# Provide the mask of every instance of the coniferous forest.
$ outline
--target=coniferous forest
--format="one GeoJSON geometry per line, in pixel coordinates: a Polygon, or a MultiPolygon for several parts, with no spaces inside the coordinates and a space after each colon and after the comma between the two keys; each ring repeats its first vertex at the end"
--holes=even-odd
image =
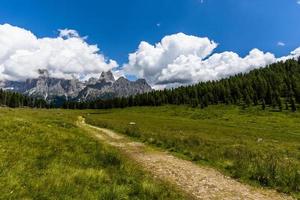
{"type": "MultiPolygon", "coordinates": [[[[255,106],[259,106],[263,109],[270,107],[279,111],[286,110],[296,111],[297,107],[300,103],[300,57],[298,61],[294,60],[289,60],[285,62],[278,62],[267,67],[254,70],[246,74],[238,74],[231,77],[216,81],[203,82],[189,86],[183,86],[172,89],[159,90],[133,96],[120,98],[108,99],[104,100],[100,99],[88,102],[82,102],[66,101],[62,107],[66,109],[98,109],[121,108],[136,106],[158,106],[171,104],[176,105],[188,105],[192,107],[204,108],[210,105],[225,104],[229,104],[238,105],[244,107],[255,106]]],[[[30,97],[14,92],[7,91],[0,89],[0,105],[14,108],[19,107],[51,108],[52,106],[44,100],[30,97]]]]}
{"type": "Polygon", "coordinates": [[[19,93],[7,91],[0,89],[0,106],[7,106],[12,108],[23,107],[42,108],[49,108],[51,107],[45,100],[41,99],[32,98],[21,94],[19,93]]]}
{"type": "Polygon", "coordinates": [[[297,60],[288,60],[285,62],[279,62],[264,68],[256,69],[246,74],[239,74],[231,77],[216,81],[202,82],[195,85],[181,87],[173,89],[168,89],[127,97],[129,98],[117,98],[109,100],[98,100],[90,102],[65,102],[62,108],[73,109],[97,109],[122,108],[136,106],[159,106],[168,104],[181,105],[189,105],[193,107],[205,108],[210,105],[223,104],[232,104],[246,107],[254,105],[259,106],[264,110],[267,106],[280,111],[284,109],[295,112],[300,101],[300,58],[297,60]]]}

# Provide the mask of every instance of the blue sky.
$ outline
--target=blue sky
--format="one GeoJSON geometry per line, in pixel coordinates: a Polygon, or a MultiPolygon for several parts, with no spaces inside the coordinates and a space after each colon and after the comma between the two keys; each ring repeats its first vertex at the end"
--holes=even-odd
{"type": "Polygon", "coordinates": [[[92,44],[98,44],[104,54],[122,63],[127,62],[128,53],[133,52],[137,47],[140,41],[143,40],[153,43],[159,42],[163,36],[175,33],[182,32],[198,36],[206,36],[220,44],[216,51],[228,50],[237,52],[243,56],[255,47],[265,51],[270,51],[279,56],[286,54],[300,45],[300,5],[297,4],[297,0],[205,0],[201,4],[201,0],[102,0],[87,0],[83,1],[65,0],[5,0],[0,0],[0,23],[7,23],[28,29],[38,36],[53,36],[57,34],[56,30],[63,28],[75,29],[82,35],[89,35],[88,42],[92,44]],[[286,43],[284,47],[276,45],[280,41],[286,43]]]}
{"type": "Polygon", "coordinates": [[[103,71],[114,69],[116,76],[125,76],[134,78],[144,78],[153,86],[159,88],[195,83],[200,81],[215,80],[239,73],[247,72],[255,68],[263,67],[275,62],[300,55],[300,0],[105,0],[87,0],[83,1],[69,0],[0,0],[0,79],[21,80],[37,76],[37,69],[47,69],[53,76],[68,78],[76,76],[85,80],[92,76],[96,77],[103,71]],[[63,34],[58,29],[66,29],[63,34]],[[96,48],[92,44],[98,45],[100,52],[96,48]],[[135,53],[130,58],[128,53],[135,53]],[[76,37],[78,31],[81,38],[76,37]],[[81,39],[86,35],[88,39],[81,39]],[[76,30],[71,32],[67,29],[76,30]]]}

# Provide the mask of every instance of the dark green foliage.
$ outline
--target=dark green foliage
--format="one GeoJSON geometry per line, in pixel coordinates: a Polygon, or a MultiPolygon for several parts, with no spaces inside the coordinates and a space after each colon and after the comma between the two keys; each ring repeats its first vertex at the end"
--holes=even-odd
{"type": "Polygon", "coordinates": [[[294,112],[297,110],[296,105],[294,98],[291,98],[291,110],[294,112]]]}
{"type": "Polygon", "coordinates": [[[23,107],[42,108],[48,108],[53,107],[45,101],[46,100],[32,98],[15,92],[5,91],[1,89],[0,90],[0,106],[7,106],[12,108],[23,107]]]}
{"type": "Polygon", "coordinates": [[[179,105],[189,105],[193,107],[199,107],[204,108],[210,105],[219,104],[230,104],[241,105],[245,108],[254,105],[262,105],[263,110],[266,106],[270,106],[274,109],[281,111],[283,107],[281,98],[289,100],[285,104],[285,108],[290,105],[292,112],[296,110],[297,106],[300,102],[300,66],[299,61],[293,60],[287,60],[289,61],[276,63],[264,68],[254,70],[247,74],[240,74],[224,79],[217,81],[202,82],[198,84],[190,86],[184,86],[174,89],[167,89],[159,91],[155,91],[126,98],[118,98],[107,100],[99,100],[91,102],[65,102],[62,108],[68,108],[72,109],[77,108],[83,109],[88,108],[94,109],[95,108],[105,109],[114,108],[120,108],[136,106],[158,106],[170,104],[179,105]]]}
{"type": "Polygon", "coordinates": [[[265,110],[266,106],[264,98],[262,101],[262,110],[265,110]]]}

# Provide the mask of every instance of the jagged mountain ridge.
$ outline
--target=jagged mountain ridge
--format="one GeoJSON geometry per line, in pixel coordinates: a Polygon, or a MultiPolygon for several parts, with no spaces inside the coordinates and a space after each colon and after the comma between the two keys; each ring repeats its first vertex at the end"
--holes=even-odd
{"type": "Polygon", "coordinates": [[[14,81],[8,81],[2,82],[1,87],[7,90],[11,90],[17,92],[33,97],[42,98],[48,101],[63,101],[68,100],[83,101],[87,101],[94,100],[99,98],[104,99],[119,97],[127,97],[133,95],[152,91],[152,89],[143,78],[136,81],[130,81],[126,78],[122,77],[117,80],[116,81],[111,71],[103,72],[99,78],[91,78],[87,81],[83,82],[76,79],[66,79],[54,78],[50,77],[47,71],[42,71],[41,69],[39,78],[33,79],[28,79],[24,82],[14,81]]]}

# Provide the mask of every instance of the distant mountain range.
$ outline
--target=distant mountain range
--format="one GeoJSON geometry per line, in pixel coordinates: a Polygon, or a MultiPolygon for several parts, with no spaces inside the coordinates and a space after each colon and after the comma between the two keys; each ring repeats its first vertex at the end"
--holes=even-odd
{"type": "Polygon", "coordinates": [[[152,91],[152,88],[147,83],[145,79],[139,79],[135,81],[131,81],[123,77],[116,80],[115,79],[111,71],[103,72],[99,78],[91,78],[87,81],[83,82],[76,79],[66,79],[54,78],[50,77],[46,70],[40,70],[40,77],[33,79],[28,79],[22,82],[20,81],[4,81],[0,83],[0,87],[6,90],[9,90],[21,93],[32,97],[41,98],[46,100],[52,102],[58,103],[66,100],[79,101],[88,101],[98,99],[106,99],[118,97],[127,97],[129,96],[152,91]]]}

